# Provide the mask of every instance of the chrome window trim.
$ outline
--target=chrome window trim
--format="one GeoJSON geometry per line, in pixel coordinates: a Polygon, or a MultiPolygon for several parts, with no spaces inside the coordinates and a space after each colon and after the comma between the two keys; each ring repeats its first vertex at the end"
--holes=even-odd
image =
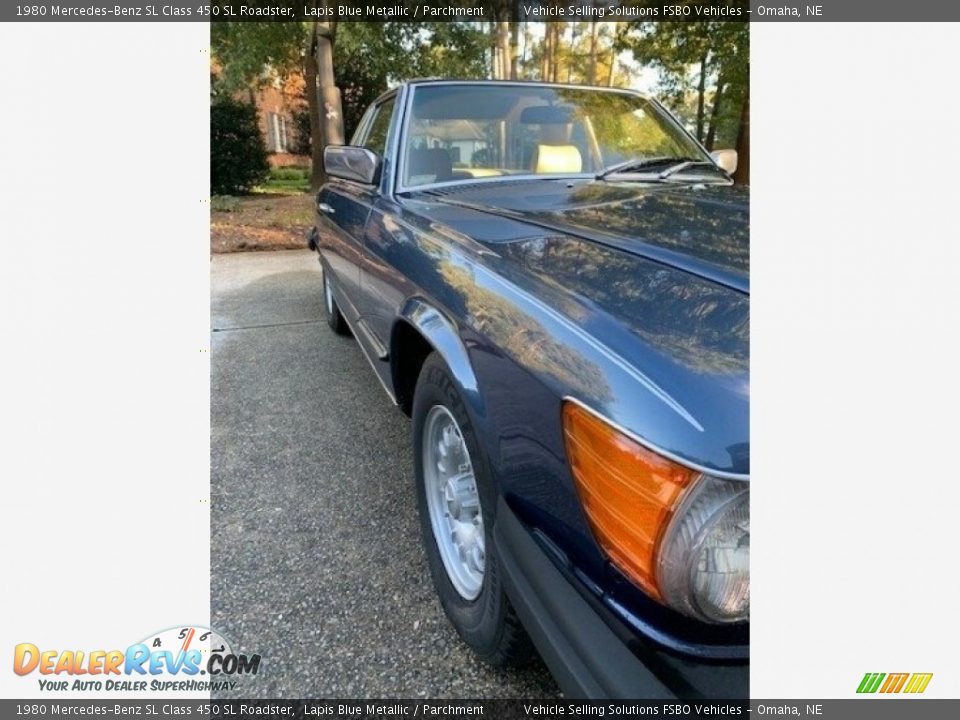
{"type": "Polygon", "coordinates": [[[404,112],[401,125],[398,131],[398,141],[395,148],[396,156],[393,166],[392,189],[395,194],[406,192],[402,183],[403,174],[406,164],[406,155],[405,148],[412,109],[412,104],[416,86],[411,84],[407,89],[403,104],[404,112]]]}
{"type": "Polygon", "coordinates": [[[602,414],[582,401],[572,396],[567,395],[562,398],[562,402],[571,402],[590,414],[647,449],[680,465],[704,475],[708,475],[718,479],[743,482],[749,482],[750,478],[749,474],[736,473],[712,469],[683,458],[652,443],[607,417],[602,414]]]}
{"type": "Polygon", "coordinates": [[[415,80],[400,86],[405,95],[398,107],[402,105],[404,113],[396,148],[397,157],[392,169],[390,195],[418,192],[432,189],[465,185],[494,183],[512,180],[534,180],[591,179],[595,178],[596,173],[558,174],[539,174],[535,173],[455,180],[406,187],[402,182],[406,156],[404,149],[408,132],[413,102],[416,90],[421,87],[451,86],[540,87],[610,92],[642,99],[654,105],[674,128],[687,137],[696,145],[708,160],[716,165],[712,157],[700,141],[682,125],[677,118],[654,97],[632,89],[563,83],[547,83],[536,81],[502,80],[415,80]]]}
{"type": "Polygon", "coordinates": [[[380,188],[381,195],[392,199],[398,181],[396,156],[399,152],[402,127],[398,127],[396,120],[401,112],[404,125],[407,109],[408,88],[406,84],[380,95],[376,102],[381,103],[391,99],[395,100],[385,151],[382,161],[380,188]]]}
{"type": "Polygon", "coordinates": [[[355,146],[362,146],[366,140],[373,120],[379,111],[382,105],[398,93],[398,89],[392,89],[380,95],[374,102],[373,101],[364,113],[353,136],[348,144],[355,146]]]}
{"type": "MultiPolygon", "coordinates": [[[[351,145],[363,147],[373,152],[377,152],[366,146],[371,132],[374,126],[381,114],[386,104],[394,100],[394,96],[388,96],[371,105],[368,122],[364,123],[362,136],[358,138],[359,142],[351,142],[351,145]]],[[[390,130],[393,125],[393,118],[396,112],[396,102],[390,109],[390,114],[389,123],[387,130],[387,134],[384,140],[384,151],[380,158],[385,157],[389,149],[389,142],[391,134],[390,130]]],[[[355,135],[360,135],[359,130],[355,135]]],[[[364,119],[366,119],[366,113],[364,119]]]]}
{"type": "Polygon", "coordinates": [[[490,177],[465,179],[437,182],[406,188],[399,189],[397,193],[414,193],[438,189],[483,183],[492,183],[509,181],[540,180],[548,181],[577,180],[577,181],[594,179],[595,175],[591,173],[574,175],[568,174],[525,173],[521,174],[490,177]]]}
{"type": "Polygon", "coordinates": [[[377,106],[372,104],[363,114],[353,135],[348,144],[355,146],[362,145],[362,140],[365,136],[368,127],[372,118],[376,113],[377,106]]]}
{"type": "MultiPolygon", "coordinates": [[[[365,111],[351,139],[344,146],[357,147],[364,147],[373,121],[378,114],[383,104],[401,94],[403,87],[388,90],[380,95],[365,111]]],[[[387,159],[389,155],[390,141],[394,134],[393,128],[395,124],[393,120],[400,106],[400,102],[396,102],[392,111],[391,123],[384,155],[380,156],[381,164],[379,183],[373,184],[366,184],[355,180],[329,176],[327,182],[339,182],[346,183],[352,186],[382,192],[380,193],[390,195],[387,189],[392,187],[392,178],[387,177],[390,164],[387,159]]],[[[325,149],[330,143],[324,145],[325,149]]]]}

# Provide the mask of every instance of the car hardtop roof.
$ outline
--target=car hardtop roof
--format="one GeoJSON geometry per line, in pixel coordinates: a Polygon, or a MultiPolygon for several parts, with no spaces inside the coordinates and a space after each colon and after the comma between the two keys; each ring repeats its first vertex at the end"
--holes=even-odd
{"type": "Polygon", "coordinates": [[[397,86],[442,85],[446,84],[457,85],[466,85],[475,84],[479,85],[532,86],[570,88],[589,90],[595,90],[626,93],[647,98],[647,94],[628,88],[573,83],[547,82],[538,80],[520,79],[464,79],[440,77],[425,77],[421,78],[413,78],[402,82],[397,86]]]}
{"type": "Polygon", "coordinates": [[[385,91],[370,104],[377,105],[398,94],[401,89],[420,86],[465,85],[485,85],[528,86],[570,88],[622,93],[649,100],[653,98],[647,94],[628,88],[567,83],[551,82],[543,82],[538,80],[510,79],[464,79],[433,77],[407,79],[396,86],[385,91]]]}

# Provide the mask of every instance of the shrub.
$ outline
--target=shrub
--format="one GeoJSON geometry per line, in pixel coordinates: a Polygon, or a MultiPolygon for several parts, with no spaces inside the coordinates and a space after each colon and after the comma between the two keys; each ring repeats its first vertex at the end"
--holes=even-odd
{"type": "Polygon", "coordinates": [[[230,195],[247,193],[254,186],[264,181],[269,173],[266,147],[260,131],[255,107],[228,97],[219,97],[211,103],[211,194],[230,195]]]}

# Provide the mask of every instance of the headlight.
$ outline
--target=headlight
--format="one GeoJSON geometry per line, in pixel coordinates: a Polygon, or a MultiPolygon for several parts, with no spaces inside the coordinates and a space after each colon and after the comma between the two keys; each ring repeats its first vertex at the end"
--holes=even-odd
{"type": "Polygon", "coordinates": [[[703,475],[688,494],[669,524],[661,544],[659,555],[658,579],[663,599],[669,605],[687,614],[718,623],[742,621],[749,617],[750,591],[749,568],[749,494],[746,482],[725,481],[703,475]]]}
{"type": "Polygon", "coordinates": [[[741,621],[749,618],[749,496],[747,483],[712,478],[657,454],[576,403],[566,402],[562,410],[566,449],[577,490],[595,538],[610,560],[650,596],[680,612],[707,622],[722,623],[741,621]]]}

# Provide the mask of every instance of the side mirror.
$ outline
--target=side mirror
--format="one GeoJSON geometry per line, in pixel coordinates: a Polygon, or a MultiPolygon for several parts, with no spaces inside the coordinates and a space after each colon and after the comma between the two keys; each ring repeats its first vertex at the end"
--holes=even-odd
{"type": "Polygon", "coordinates": [[[731,175],[736,171],[738,164],[738,155],[736,150],[728,149],[724,149],[711,152],[711,156],[714,162],[722,169],[731,175]]]}
{"type": "Polygon", "coordinates": [[[381,163],[380,157],[375,153],[365,148],[356,146],[334,145],[329,145],[324,148],[323,162],[325,173],[330,176],[371,185],[376,183],[381,163]]]}

